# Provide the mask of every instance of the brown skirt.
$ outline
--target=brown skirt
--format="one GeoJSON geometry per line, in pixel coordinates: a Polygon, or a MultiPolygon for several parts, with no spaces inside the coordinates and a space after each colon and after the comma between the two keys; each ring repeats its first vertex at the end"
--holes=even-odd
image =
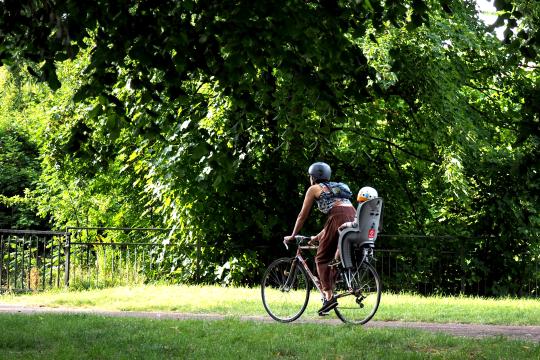
{"type": "Polygon", "coordinates": [[[350,206],[336,206],[330,210],[328,217],[324,226],[324,232],[322,236],[319,240],[319,245],[315,259],[317,264],[324,264],[332,261],[335,255],[337,248],[339,236],[338,233],[338,228],[345,222],[353,221],[356,214],[354,207],[350,206]]]}

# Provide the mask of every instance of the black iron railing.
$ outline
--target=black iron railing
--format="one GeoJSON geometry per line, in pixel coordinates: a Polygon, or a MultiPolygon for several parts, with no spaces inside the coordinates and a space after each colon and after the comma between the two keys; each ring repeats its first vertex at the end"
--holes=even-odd
{"type": "MultiPolygon", "coordinates": [[[[168,251],[168,241],[169,229],[149,228],[107,228],[86,227],[82,228],[68,228],[65,232],[46,231],[0,230],[0,291],[28,291],[67,286],[78,288],[90,288],[132,284],[158,280],[165,269],[156,270],[160,257],[168,251]]],[[[493,270],[482,266],[481,255],[472,245],[475,239],[405,235],[379,235],[375,252],[375,266],[381,276],[386,291],[453,295],[457,294],[478,295],[493,295],[492,290],[488,288],[487,281],[493,270]]],[[[538,297],[540,292],[539,282],[540,276],[538,256],[523,253],[523,270],[507,288],[502,290],[499,295],[538,297]]],[[[201,244],[197,243],[187,250],[195,257],[191,281],[198,282],[200,278],[201,244]]]]}
{"type": "Polygon", "coordinates": [[[22,290],[37,290],[49,287],[57,287],[65,283],[66,232],[42,231],[0,230],[0,291],[11,290],[17,291],[22,290]]]}

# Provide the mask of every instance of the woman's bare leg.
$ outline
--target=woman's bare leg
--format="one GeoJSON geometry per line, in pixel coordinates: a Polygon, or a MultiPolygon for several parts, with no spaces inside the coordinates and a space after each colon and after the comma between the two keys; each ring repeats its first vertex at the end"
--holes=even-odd
{"type": "Polygon", "coordinates": [[[330,300],[333,295],[334,276],[333,272],[333,268],[329,267],[327,262],[326,264],[317,263],[317,270],[319,275],[319,279],[321,284],[322,290],[326,300],[330,300]]]}

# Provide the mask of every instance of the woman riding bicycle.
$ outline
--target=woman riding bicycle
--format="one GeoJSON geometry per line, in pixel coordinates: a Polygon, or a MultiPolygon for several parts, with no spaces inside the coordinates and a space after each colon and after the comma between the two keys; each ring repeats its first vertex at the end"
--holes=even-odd
{"type": "Polygon", "coordinates": [[[352,195],[348,186],[342,183],[329,182],[331,175],[331,169],[329,165],[323,162],[316,162],[311,165],[308,170],[311,185],[306,192],[302,208],[297,218],[292,234],[283,238],[285,242],[291,241],[300,231],[308,217],[313,203],[316,202],[320,211],[328,215],[326,222],[321,232],[317,236],[312,236],[310,242],[319,244],[315,260],[320,281],[325,298],[322,307],[318,312],[324,314],[336,307],[338,304],[333,295],[334,283],[335,274],[333,268],[328,266],[333,260],[337,249],[338,239],[338,230],[339,226],[346,222],[353,221],[355,216],[355,209],[349,199],[352,195]]]}

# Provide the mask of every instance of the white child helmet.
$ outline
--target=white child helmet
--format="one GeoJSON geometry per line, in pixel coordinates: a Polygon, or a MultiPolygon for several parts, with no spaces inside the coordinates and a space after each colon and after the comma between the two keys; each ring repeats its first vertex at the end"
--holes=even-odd
{"type": "Polygon", "coordinates": [[[378,197],[378,193],[377,192],[374,188],[365,186],[367,187],[365,187],[361,188],[358,194],[357,199],[358,202],[364,202],[378,197]]]}

